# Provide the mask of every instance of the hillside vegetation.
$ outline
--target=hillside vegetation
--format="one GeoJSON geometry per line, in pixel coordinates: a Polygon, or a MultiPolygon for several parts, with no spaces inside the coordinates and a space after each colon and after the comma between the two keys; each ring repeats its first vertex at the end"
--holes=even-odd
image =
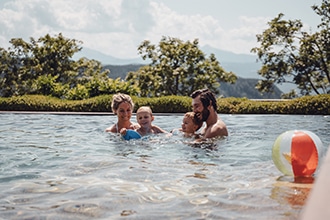
{"type": "MultiPolygon", "coordinates": [[[[282,92],[279,88],[275,86],[274,92],[270,92],[262,94],[258,91],[255,87],[258,82],[258,79],[241,78],[241,77],[237,79],[236,84],[225,83],[221,83],[220,88],[219,86],[220,95],[224,97],[236,97],[241,98],[245,97],[251,99],[280,99],[282,92]]],[[[140,64],[130,64],[128,65],[106,65],[103,67],[103,71],[108,70],[110,71],[109,77],[114,79],[118,78],[123,79],[127,76],[127,72],[136,71],[144,65],[140,64]]]]}

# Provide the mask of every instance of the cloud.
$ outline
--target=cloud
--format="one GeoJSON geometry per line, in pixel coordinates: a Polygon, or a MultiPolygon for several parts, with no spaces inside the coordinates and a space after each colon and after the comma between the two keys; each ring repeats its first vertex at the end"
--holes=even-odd
{"type": "Polygon", "coordinates": [[[201,36],[208,38],[213,38],[214,34],[214,29],[221,29],[219,22],[210,16],[192,15],[194,16],[186,15],[182,15],[175,12],[170,9],[163,4],[153,3],[152,5],[154,9],[152,13],[155,20],[156,20],[156,24],[153,28],[150,34],[153,37],[162,35],[183,38],[181,39],[188,40],[192,40],[201,36]]]}
{"type": "Polygon", "coordinates": [[[252,48],[257,46],[257,40],[256,35],[262,33],[267,27],[267,22],[271,19],[267,17],[253,17],[239,16],[239,26],[233,28],[226,31],[227,34],[223,37],[224,44],[220,45],[224,50],[229,50],[233,52],[240,53],[249,53],[252,48]]]}
{"type": "Polygon", "coordinates": [[[176,37],[185,40],[193,40],[198,38],[201,46],[208,45],[224,50],[226,50],[238,53],[249,53],[252,47],[256,46],[256,33],[261,33],[266,27],[267,22],[269,18],[263,17],[251,17],[243,16],[239,17],[239,25],[228,29],[224,29],[222,23],[218,20],[210,15],[204,16],[198,14],[194,15],[184,15],[176,13],[161,3],[152,3],[153,9],[153,16],[156,21],[156,24],[148,36],[156,43],[160,40],[161,36],[167,36],[176,37]]]}
{"type": "Polygon", "coordinates": [[[0,2],[0,47],[8,47],[10,38],[22,38],[27,41],[32,37],[36,39],[47,34],[56,35],[61,32],[65,37],[83,41],[83,46],[120,58],[137,58],[137,48],[142,41],[149,40],[156,45],[163,36],[175,37],[185,41],[199,39],[200,46],[207,45],[220,49],[240,53],[249,53],[252,47],[256,46],[256,34],[262,32],[270,18],[242,16],[235,20],[236,26],[228,25],[231,21],[226,18],[221,19],[208,14],[190,14],[179,13],[168,7],[163,2],[152,0],[69,0],[5,0],[0,2]]]}
{"type": "Polygon", "coordinates": [[[126,18],[126,21],[129,27],[131,27],[133,31],[135,31],[138,33],[144,33],[149,30],[149,29],[154,23],[153,18],[150,13],[151,7],[150,9],[149,1],[147,0],[123,0],[121,7],[122,8],[122,12],[121,17],[126,18]]]}
{"type": "Polygon", "coordinates": [[[133,53],[128,51],[133,49],[135,57],[137,45],[145,33],[153,23],[153,19],[149,11],[149,1],[145,0],[100,0],[96,1],[92,0],[58,0],[54,1],[48,0],[17,0],[13,1],[3,1],[0,10],[0,42],[2,47],[9,46],[9,40],[13,38],[22,38],[27,40],[31,37],[38,38],[47,34],[55,35],[61,32],[66,37],[84,41],[83,46],[99,50],[105,53],[109,52],[115,55],[114,51],[118,51],[119,56],[132,55],[133,53]]]}

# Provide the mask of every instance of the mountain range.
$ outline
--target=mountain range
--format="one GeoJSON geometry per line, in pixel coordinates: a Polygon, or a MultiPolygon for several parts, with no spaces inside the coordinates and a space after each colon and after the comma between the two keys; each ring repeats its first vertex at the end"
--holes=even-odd
{"type": "MultiPolygon", "coordinates": [[[[257,63],[257,55],[241,54],[237,54],[227,51],[220,50],[207,45],[200,48],[207,56],[213,53],[216,57],[222,67],[227,71],[234,72],[239,78],[235,84],[222,83],[219,89],[221,94],[227,97],[244,97],[256,99],[260,98],[267,99],[279,99],[283,91],[287,92],[293,87],[283,86],[275,86],[275,91],[272,93],[260,94],[255,88],[256,82],[262,78],[258,75],[258,71],[261,67],[261,63],[257,63]]],[[[104,69],[110,69],[110,78],[116,78],[118,77],[124,79],[129,71],[137,71],[142,66],[149,63],[141,58],[125,59],[120,59],[88,48],[84,48],[72,58],[77,59],[84,57],[96,60],[102,63],[104,69]]]]}

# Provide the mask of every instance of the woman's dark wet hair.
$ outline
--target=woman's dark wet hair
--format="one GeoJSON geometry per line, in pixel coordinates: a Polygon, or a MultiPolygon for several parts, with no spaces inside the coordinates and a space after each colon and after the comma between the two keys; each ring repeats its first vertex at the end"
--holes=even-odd
{"type": "Polygon", "coordinates": [[[208,89],[199,89],[201,90],[197,90],[192,93],[191,96],[193,99],[199,96],[200,96],[200,99],[204,107],[207,108],[211,103],[209,102],[212,102],[212,105],[216,112],[217,108],[217,104],[216,99],[214,93],[213,93],[208,89]]]}

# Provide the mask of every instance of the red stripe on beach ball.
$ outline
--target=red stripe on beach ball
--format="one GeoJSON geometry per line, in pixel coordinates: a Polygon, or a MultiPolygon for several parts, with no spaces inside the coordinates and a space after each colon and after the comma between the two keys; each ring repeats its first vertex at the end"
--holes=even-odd
{"type": "Polygon", "coordinates": [[[292,138],[291,153],[292,169],[293,169],[294,176],[311,176],[315,171],[317,167],[318,163],[318,154],[316,146],[312,138],[307,134],[301,131],[296,131],[293,136],[292,138]]]}

